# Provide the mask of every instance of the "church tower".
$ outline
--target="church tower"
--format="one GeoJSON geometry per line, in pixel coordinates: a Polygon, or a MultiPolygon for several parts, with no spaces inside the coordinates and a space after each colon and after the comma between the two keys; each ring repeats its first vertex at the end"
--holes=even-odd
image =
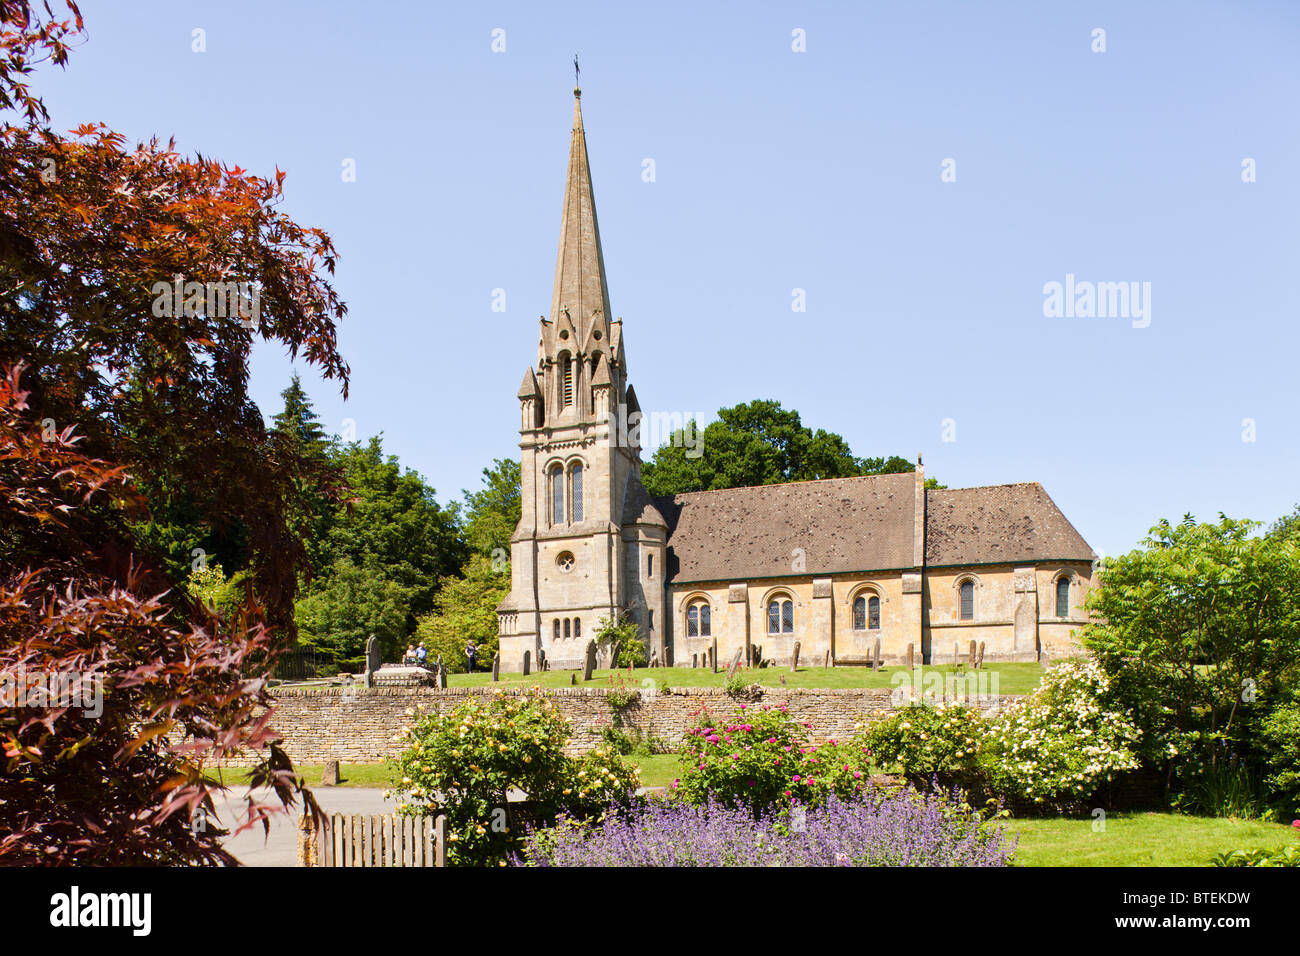
{"type": "Polygon", "coordinates": [[[635,425],[640,412],[627,372],[621,320],[612,319],[581,110],[581,90],[575,89],[574,115],[550,316],[540,317],[536,366],[527,368],[519,389],[523,514],[511,542],[512,593],[498,607],[502,669],[521,671],[526,653],[534,670],[541,650],[554,667],[580,667],[599,621],[628,615],[638,622],[649,653],[665,660],[664,580],[667,525],[642,486],[635,425]]]}

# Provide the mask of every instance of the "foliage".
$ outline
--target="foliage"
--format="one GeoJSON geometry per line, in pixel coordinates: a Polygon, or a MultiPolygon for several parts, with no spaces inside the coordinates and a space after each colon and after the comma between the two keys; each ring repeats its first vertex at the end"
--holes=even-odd
{"type": "Polygon", "coordinates": [[[861,458],[854,456],[842,436],[819,429],[815,433],[801,422],[798,411],[784,409],[778,401],[758,400],[719,410],[719,418],[699,432],[692,421],[686,430],[675,431],[668,442],[658,448],[642,469],[642,482],[651,495],[668,495],[699,491],[818,479],[907,472],[915,471],[912,463],[902,458],[861,458]],[[703,455],[690,446],[703,439],[703,455]]]}
{"type": "Polygon", "coordinates": [[[1288,815],[1300,814],[1300,699],[1293,699],[1273,709],[1261,725],[1261,742],[1268,754],[1267,763],[1268,776],[1265,783],[1271,793],[1275,794],[1278,802],[1288,815]]]}
{"type": "Polygon", "coordinates": [[[608,678],[609,688],[606,693],[606,699],[614,713],[616,721],[622,711],[640,700],[641,696],[639,687],[629,685],[626,678],[621,672],[615,671],[608,678]]]}
{"type": "Polygon", "coordinates": [[[636,787],[636,770],[627,767],[617,755],[601,751],[574,760],[563,752],[569,735],[569,725],[548,700],[497,693],[489,698],[471,697],[453,711],[421,715],[402,733],[408,745],[394,763],[394,791],[402,798],[398,811],[411,816],[442,812],[448,817],[449,862],[462,866],[503,862],[521,834],[512,829],[504,811],[511,788],[526,792],[534,818],[551,821],[564,808],[580,816],[630,801],[636,787]]]}
{"type": "Polygon", "coordinates": [[[1217,867],[1300,867],[1300,847],[1291,846],[1277,849],[1238,849],[1218,854],[1212,858],[1212,864],[1217,867]]]}
{"type": "Polygon", "coordinates": [[[205,567],[201,566],[192,570],[185,584],[185,591],[191,599],[200,603],[211,612],[228,619],[236,615],[245,602],[244,585],[246,577],[245,572],[238,572],[232,577],[227,578],[220,564],[210,563],[205,567]]]}
{"type": "Polygon", "coordinates": [[[934,777],[944,783],[972,781],[981,774],[979,753],[987,728],[977,711],[961,705],[939,705],[935,706],[919,705],[906,708],[891,717],[872,723],[865,735],[866,745],[880,767],[897,765],[908,781],[923,786],[934,777]]]}
{"type": "MultiPolygon", "coordinates": [[[[0,561],[0,737],[5,763],[0,779],[0,865],[176,865],[237,862],[220,846],[220,827],[191,825],[215,810],[205,767],[244,749],[263,756],[251,777],[256,786],[269,785],[286,808],[298,793],[314,814],[316,805],[273,740],[277,737],[257,708],[272,704],[250,660],[267,657],[273,643],[256,607],[244,608],[237,620],[213,617],[193,604],[188,620],[178,621],[158,597],[144,597],[144,576],[129,567],[120,581],[109,576],[97,547],[123,530],[109,520],[114,512],[143,506],[122,469],[77,453],[71,429],[46,438],[39,425],[24,418],[27,394],[18,388],[20,366],[0,381],[0,525],[15,548],[0,561]],[[44,566],[31,571],[14,562],[44,555],[44,566]]],[[[244,829],[276,811],[276,807],[250,798],[244,829]]]]}
{"type": "Polygon", "coordinates": [[[627,668],[644,666],[647,662],[646,649],[640,635],[639,624],[629,615],[623,614],[616,623],[607,617],[600,618],[593,635],[599,647],[611,647],[616,644],[620,646],[617,659],[610,663],[612,668],[627,668]]]}
{"type": "Polygon", "coordinates": [[[510,540],[521,518],[521,465],[518,459],[495,459],[492,468],[483,468],[483,488],[475,492],[463,491],[466,513],[464,533],[468,547],[474,552],[491,556],[502,551],[507,558],[510,552],[510,540]]]}
{"type": "Polygon", "coordinates": [[[390,661],[398,660],[406,639],[410,592],[389,578],[374,560],[360,567],[343,557],[337,561],[313,591],[296,603],[295,616],[302,645],[331,651],[340,667],[355,669],[363,668],[365,645],[371,633],[380,641],[383,658],[390,661]]]}
{"type": "Polygon", "coordinates": [[[273,437],[284,447],[290,450],[287,460],[293,464],[294,471],[290,478],[294,488],[294,494],[286,509],[286,521],[292,533],[303,540],[307,554],[302,577],[308,580],[325,572],[334,561],[328,549],[327,534],[342,496],[342,473],[335,460],[337,450],[325,433],[296,371],[288,387],[281,393],[285,406],[274,417],[273,437]]]}
{"type": "Polygon", "coordinates": [[[601,727],[601,736],[607,748],[620,755],[641,757],[673,753],[672,748],[667,742],[655,736],[643,734],[639,729],[622,727],[612,722],[601,727]]]}
{"type": "Polygon", "coordinates": [[[808,742],[805,731],[810,725],[798,725],[783,707],[750,707],[742,704],[736,715],[724,723],[705,722],[689,730],[680,749],[682,772],[672,791],[692,803],[701,804],[713,800],[758,814],[779,806],[788,808],[793,804],[819,805],[832,793],[845,797],[862,789],[867,781],[868,755],[861,741],[815,745],[808,742]]]}
{"type": "Polygon", "coordinates": [[[1109,703],[1109,679],[1096,660],[1077,659],[1058,662],[1047,670],[1040,687],[1027,701],[998,717],[988,729],[982,748],[982,759],[994,791],[1017,800],[1058,807],[1074,805],[1094,794],[1101,785],[1139,766],[1134,747],[1142,735],[1128,715],[1109,703]]]}
{"type": "Polygon", "coordinates": [[[499,647],[498,606],[510,591],[509,575],[494,570],[493,562],[484,555],[471,555],[461,575],[443,579],[433,601],[433,610],[419,621],[415,634],[416,640],[425,644],[432,661],[441,655],[445,665],[456,673],[468,671],[468,661],[465,652],[466,643],[472,639],[477,649],[476,669],[481,670],[488,666],[499,647]]]}
{"type": "Polygon", "coordinates": [[[768,810],[756,818],[747,810],[711,800],[696,804],[651,802],[643,807],[584,822],[562,819],[555,827],[530,833],[516,865],[542,866],[1007,866],[1016,846],[996,820],[983,819],[950,795],[903,790],[892,795],[870,789],[845,797],[830,795],[822,804],[807,809],[794,827],[786,816],[768,810]]]}
{"type": "Polygon", "coordinates": [[[1218,523],[1197,523],[1189,516],[1176,526],[1164,521],[1152,529],[1142,548],[1106,562],[1089,601],[1097,618],[1084,629],[1084,642],[1096,653],[1111,681],[1112,694],[1144,732],[1137,752],[1144,765],[1164,771],[1171,790],[1185,789],[1211,765],[1234,754],[1251,779],[1267,779],[1265,800],[1294,808],[1295,794],[1277,789],[1278,777],[1266,774],[1276,739],[1262,730],[1285,719],[1271,716],[1277,708],[1289,705],[1300,671],[1300,538],[1282,531],[1252,538],[1256,523],[1220,517],[1218,523]]]}

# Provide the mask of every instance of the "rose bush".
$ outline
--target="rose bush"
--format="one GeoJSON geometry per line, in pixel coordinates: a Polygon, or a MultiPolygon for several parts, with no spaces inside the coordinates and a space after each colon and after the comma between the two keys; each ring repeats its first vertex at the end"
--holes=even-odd
{"type": "Polygon", "coordinates": [[[394,793],[399,797],[399,812],[408,815],[446,814],[448,823],[448,862],[457,865],[502,864],[521,834],[506,811],[508,794],[515,788],[527,794],[527,815],[535,822],[552,821],[562,810],[577,818],[602,813],[607,807],[630,805],[638,785],[636,769],[628,766],[613,751],[599,750],[574,759],[563,752],[571,732],[568,723],[549,700],[524,696],[507,696],[499,692],[487,698],[474,696],[451,712],[422,714],[416,709],[407,712],[416,720],[400,734],[409,745],[393,762],[394,793]]]}
{"type": "Polygon", "coordinates": [[[696,805],[713,800],[732,807],[744,807],[757,814],[775,806],[788,807],[794,803],[821,805],[831,793],[847,797],[866,785],[869,754],[860,740],[813,745],[806,739],[809,725],[796,722],[783,707],[741,705],[735,716],[724,721],[708,719],[688,732],[681,747],[682,775],[673,783],[672,793],[696,805]]]}

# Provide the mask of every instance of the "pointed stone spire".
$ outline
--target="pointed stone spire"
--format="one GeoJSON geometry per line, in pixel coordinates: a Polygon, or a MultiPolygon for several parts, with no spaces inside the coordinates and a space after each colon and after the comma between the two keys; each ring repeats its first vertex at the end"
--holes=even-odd
{"type": "Polygon", "coordinates": [[[558,322],[566,309],[575,328],[574,346],[579,347],[588,342],[594,330],[601,332],[595,339],[608,341],[610,307],[580,104],[581,89],[574,89],[575,107],[557,263],[550,316],[553,322],[558,322]]]}
{"type": "Polygon", "coordinates": [[[519,390],[517,396],[520,400],[532,398],[535,399],[541,397],[541,392],[533,369],[529,367],[526,372],[519,390]]]}

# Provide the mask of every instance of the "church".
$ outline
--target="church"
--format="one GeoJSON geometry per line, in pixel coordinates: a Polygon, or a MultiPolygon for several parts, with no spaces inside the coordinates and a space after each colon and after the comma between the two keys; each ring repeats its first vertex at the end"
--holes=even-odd
{"type": "Polygon", "coordinates": [[[1088,621],[1083,602],[1092,586],[1096,555],[1038,482],[957,489],[926,489],[921,461],[913,473],[821,480],[652,497],[642,485],[640,450],[621,425],[642,411],[628,374],[622,320],[612,318],[581,110],[581,91],[577,89],[551,308],[540,320],[535,367],[528,367],[519,390],[523,514],[511,542],[511,592],[498,608],[501,669],[516,672],[543,652],[553,668],[580,668],[600,620],[629,616],[638,623],[648,656],[675,667],[704,663],[713,650],[724,665],[737,653],[788,665],[799,646],[799,661],[811,667],[865,664],[878,649],[886,661],[946,662],[976,641],[989,661],[1040,661],[1075,653],[1074,633],[1088,621]]]}

